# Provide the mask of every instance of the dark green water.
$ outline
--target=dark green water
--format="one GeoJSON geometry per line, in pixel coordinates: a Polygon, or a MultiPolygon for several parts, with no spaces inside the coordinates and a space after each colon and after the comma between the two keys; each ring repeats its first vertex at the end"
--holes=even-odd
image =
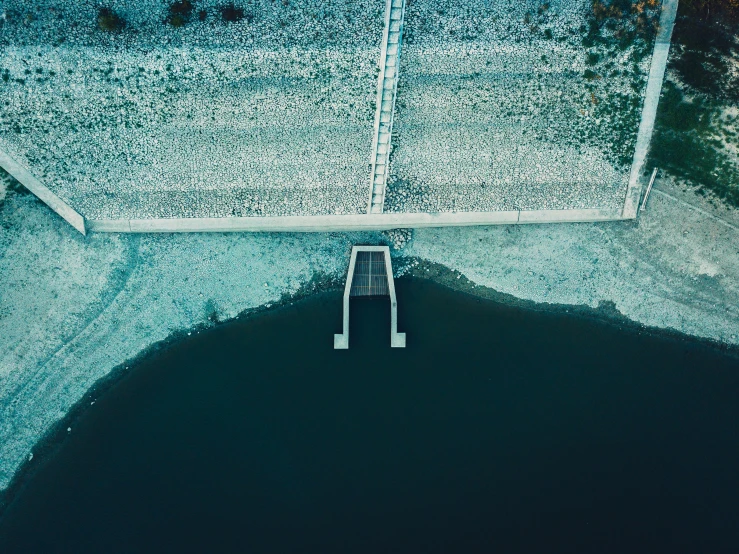
{"type": "Polygon", "coordinates": [[[332,334],[340,330],[340,294],[330,293],[199,334],[148,357],[114,385],[96,395],[96,403],[75,418],[55,454],[46,457],[18,488],[0,524],[0,553],[280,552],[351,553],[491,552],[694,553],[739,552],[739,362],[700,344],[638,334],[581,318],[519,310],[472,298],[422,281],[399,280],[400,330],[408,332],[408,349],[390,350],[388,301],[353,301],[350,351],[333,351],[332,334]]]}

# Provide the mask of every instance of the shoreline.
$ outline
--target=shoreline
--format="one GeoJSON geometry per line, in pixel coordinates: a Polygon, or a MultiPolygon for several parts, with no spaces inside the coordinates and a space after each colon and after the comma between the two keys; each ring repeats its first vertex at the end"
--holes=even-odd
{"type": "MultiPolygon", "coordinates": [[[[44,464],[52,460],[67,435],[66,428],[74,428],[74,423],[88,411],[101,395],[105,394],[129,377],[133,368],[145,360],[169,349],[195,334],[216,332],[223,327],[259,317],[269,312],[288,309],[296,304],[323,296],[340,295],[344,286],[337,278],[327,275],[317,275],[297,292],[293,294],[285,294],[278,301],[247,309],[230,319],[212,321],[176,331],[163,340],[155,342],[132,358],[121,363],[93,384],[62,418],[46,431],[33,448],[33,459],[21,463],[6,489],[0,489],[0,520],[22,492],[26,484],[44,464]]],[[[481,285],[477,285],[460,273],[439,264],[413,258],[400,257],[393,260],[398,266],[399,279],[413,279],[426,281],[460,294],[473,297],[483,302],[524,311],[542,313],[587,320],[595,324],[615,327],[620,332],[644,336],[711,349],[724,355],[739,360],[739,346],[720,342],[716,340],[684,334],[672,329],[648,326],[630,319],[618,311],[615,306],[603,303],[598,308],[582,305],[540,303],[516,297],[481,285]]]]}
{"type": "MultiPolygon", "coordinates": [[[[351,245],[393,242],[379,233],[170,235],[80,235],[49,212],[35,198],[10,191],[0,206],[0,251],[0,283],[0,411],[0,490],[13,483],[19,466],[26,466],[30,452],[38,462],[39,440],[67,419],[69,412],[101,379],[171,341],[211,326],[214,319],[226,321],[255,315],[320,289],[342,286],[351,245]]],[[[607,321],[639,332],[699,341],[726,352],[735,352],[739,344],[739,233],[709,217],[722,214],[709,201],[693,195],[681,198],[702,211],[689,210],[676,201],[653,194],[648,208],[635,223],[546,225],[416,230],[406,246],[392,253],[397,274],[414,274],[465,293],[530,310],[564,313],[607,321]]],[[[654,188],[683,197],[667,179],[660,178],[654,188]]]]}
{"type": "Polygon", "coordinates": [[[558,306],[582,306],[592,310],[605,309],[640,326],[663,329],[719,344],[739,346],[739,230],[732,223],[737,213],[710,197],[701,197],[670,177],[661,177],[656,180],[648,208],[633,222],[555,226],[517,227],[462,230],[448,229],[423,229],[417,231],[403,255],[443,265],[470,282],[472,292],[484,287],[498,292],[494,297],[525,306],[528,302],[558,306]]]}
{"type": "Polygon", "coordinates": [[[0,489],[0,521],[28,482],[44,464],[51,460],[63,443],[67,428],[74,428],[74,423],[93,406],[99,396],[106,393],[129,377],[133,368],[145,360],[169,349],[192,336],[203,333],[216,332],[222,327],[257,318],[268,312],[287,309],[297,303],[322,295],[328,296],[334,293],[338,294],[343,290],[332,276],[318,275],[293,295],[284,295],[279,301],[247,309],[233,318],[225,320],[198,324],[194,327],[176,331],[166,338],[152,344],[133,357],[119,364],[93,384],[78,401],[74,403],[64,416],[49,428],[33,448],[33,459],[28,459],[18,467],[9,484],[5,489],[0,489]]]}
{"type": "Polygon", "coordinates": [[[621,331],[680,342],[687,342],[716,350],[726,355],[739,359],[739,345],[723,342],[715,339],[683,333],[674,329],[646,325],[632,319],[618,311],[614,303],[605,301],[595,308],[581,304],[562,304],[531,301],[476,284],[464,275],[439,264],[423,261],[416,266],[417,271],[406,274],[412,278],[430,281],[459,293],[475,297],[485,301],[525,311],[569,316],[615,327],[621,331]],[[428,267],[430,275],[425,275],[419,272],[428,267]]]}

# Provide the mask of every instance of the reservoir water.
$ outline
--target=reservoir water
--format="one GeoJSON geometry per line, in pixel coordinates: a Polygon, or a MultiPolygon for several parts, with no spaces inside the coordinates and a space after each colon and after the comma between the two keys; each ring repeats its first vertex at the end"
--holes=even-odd
{"type": "Polygon", "coordinates": [[[13,489],[0,520],[0,553],[291,552],[331,553],[562,552],[622,553],[739,552],[739,360],[706,345],[676,338],[658,337],[585,318],[513,308],[453,291],[422,280],[398,279],[399,330],[407,333],[407,349],[389,349],[389,304],[386,299],[352,301],[350,350],[333,351],[333,335],[341,326],[341,293],[329,292],[196,334],[149,355],[108,386],[94,392],[47,443],[49,454],[37,457],[13,489]]]}

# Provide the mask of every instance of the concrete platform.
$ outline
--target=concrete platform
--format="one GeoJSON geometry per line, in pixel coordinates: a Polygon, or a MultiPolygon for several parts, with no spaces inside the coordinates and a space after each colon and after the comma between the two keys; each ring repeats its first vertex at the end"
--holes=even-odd
{"type": "Polygon", "coordinates": [[[406,334],[397,332],[397,300],[395,291],[389,247],[385,246],[354,246],[352,249],[343,298],[343,310],[342,333],[334,335],[334,349],[349,349],[349,321],[350,297],[360,295],[375,295],[371,290],[358,292],[353,289],[353,282],[357,278],[358,256],[365,254],[380,254],[383,260],[382,269],[385,273],[383,281],[384,285],[379,294],[389,296],[391,311],[391,348],[404,348],[406,344],[406,334]]]}

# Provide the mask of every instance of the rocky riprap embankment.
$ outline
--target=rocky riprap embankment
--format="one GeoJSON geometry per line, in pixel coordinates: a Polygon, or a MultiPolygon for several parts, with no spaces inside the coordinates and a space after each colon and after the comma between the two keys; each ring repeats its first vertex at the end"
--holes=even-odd
{"type": "MultiPolygon", "coordinates": [[[[143,0],[133,3],[116,0],[107,4],[121,30],[102,31],[97,5],[51,0],[7,0],[0,18],[0,90],[5,107],[0,116],[0,137],[11,155],[26,163],[56,193],[89,218],[213,217],[340,214],[364,213],[367,204],[377,74],[385,4],[382,0],[254,0],[241,5],[238,22],[223,21],[224,2],[199,0],[175,27],[171,6],[184,3],[143,0]]],[[[415,0],[407,6],[386,212],[422,212],[594,208],[618,210],[622,206],[639,120],[659,0],[611,3],[598,0],[562,0],[547,2],[415,0]]]]}
{"type": "Polygon", "coordinates": [[[381,234],[391,248],[397,251],[401,250],[411,241],[413,234],[413,229],[400,228],[398,229],[392,229],[382,232],[381,234]]]}
{"type": "Polygon", "coordinates": [[[4,102],[0,130],[10,154],[25,162],[52,190],[89,218],[206,217],[361,213],[366,207],[378,52],[383,29],[384,3],[361,1],[266,0],[244,3],[239,22],[225,22],[221,10],[228,3],[198,0],[182,26],[172,26],[168,4],[159,0],[113,1],[107,6],[126,23],[120,32],[99,29],[97,6],[90,3],[10,0],[3,5],[0,64],[0,88],[4,102]]]}
{"type": "Polygon", "coordinates": [[[592,208],[619,209],[623,204],[649,66],[650,46],[658,16],[659,2],[633,2],[633,10],[621,11],[593,0],[528,1],[520,2],[488,1],[414,0],[407,7],[389,187],[386,198],[386,211],[405,212],[473,211],[592,208]]]}

